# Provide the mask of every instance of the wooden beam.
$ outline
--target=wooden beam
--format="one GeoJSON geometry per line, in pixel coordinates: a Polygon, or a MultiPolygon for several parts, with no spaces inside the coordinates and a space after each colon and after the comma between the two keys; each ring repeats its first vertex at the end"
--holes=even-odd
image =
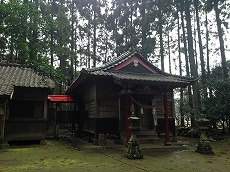
{"type": "Polygon", "coordinates": [[[131,132],[129,126],[130,128],[130,122],[128,118],[130,117],[130,99],[128,95],[129,94],[124,95],[126,96],[125,99],[126,99],[125,103],[126,115],[126,134],[127,144],[131,136],[131,132]]]}
{"type": "Polygon", "coordinates": [[[3,110],[4,106],[4,104],[0,104],[0,145],[1,147],[1,143],[4,141],[4,137],[5,123],[5,114],[3,110]]]}
{"type": "Polygon", "coordinates": [[[165,125],[165,145],[172,145],[170,144],[169,135],[169,126],[168,117],[168,113],[167,98],[167,93],[165,90],[164,101],[164,111],[165,125]]]}

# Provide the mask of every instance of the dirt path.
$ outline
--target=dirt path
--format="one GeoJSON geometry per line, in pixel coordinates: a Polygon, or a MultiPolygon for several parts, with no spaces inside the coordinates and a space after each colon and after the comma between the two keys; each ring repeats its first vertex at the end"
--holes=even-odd
{"type": "Polygon", "coordinates": [[[124,157],[125,149],[120,149],[120,147],[98,147],[91,144],[85,144],[79,143],[77,147],[81,150],[72,147],[68,142],[53,140],[46,140],[46,142],[39,145],[19,146],[11,147],[7,146],[4,150],[0,150],[0,172],[17,171],[45,171],[53,171],[57,172],[62,171],[99,172],[114,172],[119,171],[126,172],[146,172],[144,171],[161,172],[173,171],[180,172],[192,172],[196,171],[209,172],[213,171],[228,172],[230,169],[230,151],[229,149],[230,141],[215,142],[211,142],[215,155],[204,155],[195,152],[195,145],[189,145],[180,149],[176,150],[160,148],[154,149],[146,149],[141,151],[144,156],[144,159],[138,160],[130,160],[124,157]]]}

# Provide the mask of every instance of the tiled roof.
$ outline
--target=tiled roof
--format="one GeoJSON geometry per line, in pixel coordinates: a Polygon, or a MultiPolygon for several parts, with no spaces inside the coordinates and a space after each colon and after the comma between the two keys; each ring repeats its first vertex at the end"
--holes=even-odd
{"type": "Polygon", "coordinates": [[[193,80],[191,78],[180,76],[173,75],[167,74],[169,75],[155,74],[137,73],[120,72],[110,71],[104,71],[101,70],[92,72],[83,71],[83,73],[91,75],[100,76],[109,76],[115,78],[113,79],[121,80],[126,81],[124,80],[135,81],[147,81],[164,84],[164,85],[166,84],[182,86],[190,85],[193,80]]]}
{"type": "Polygon", "coordinates": [[[92,78],[98,77],[102,78],[103,77],[109,77],[114,79],[118,81],[129,83],[129,82],[142,83],[147,82],[150,84],[162,85],[167,86],[171,86],[175,88],[180,87],[184,87],[190,85],[195,81],[193,78],[189,77],[175,75],[169,74],[161,70],[152,64],[145,58],[136,51],[134,50],[129,50],[120,56],[113,58],[113,59],[102,66],[94,68],[88,69],[82,69],[82,70],[79,77],[75,80],[66,92],[66,94],[69,94],[81,83],[92,78]],[[129,60],[133,58],[131,57],[137,57],[142,60],[144,64],[157,72],[144,72],[132,70],[132,72],[126,68],[125,70],[115,70],[114,68],[119,65],[123,63],[124,64],[129,60]]]}
{"type": "Polygon", "coordinates": [[[47,77],[40,74],[29,68],[23,67],[19,65],[9,64],[0,64],[0,95],[11,95],[14,89],[14,86],[28,87],[47,88],[54,88],[55,84],[54,81],[47,77]]]}
{"type": "Polygon", "coordinates": [[[133,49],[129,49],[128,51],[119,56],[112,58],[113,59],[109,61],[103,65],[102,66],[88,69],[85,69],[90,72],[101,70],[106,71],[124,62],[130,58],[136,55],[138,56],[147,63],[153,68],[159,72],[162,73],[166,73],[150,63],[145,57],[141,56],[137,50],[133,49]]]}
{"type": "Polygon", "coordinates": [[[133,55],[136,53],[132,51],[128,51],[126,52],[120,56],[119,56],[115,58],[111,58],[113,59],[109,61],[105,64],[99,67],[98,67],[87,69],[89,71],[105,70],[107,70],[125,61],[133,55]]]}
{"type": "Polygon", "coordinates": [[[172,84],[179,86],[181,86],[190,85],[193,80],[194,82],[193,78],[175,75],[170,74],[163,71],[158,68],[152,64],[145,58],[138,53],[139,52],[134,49],[130,49],[130,50],[126,52],[120,56],[114,58],[110,61],[103,65],[104,66],[88,69],[84,69],[80,72],[84,75],[84,74],[88,74],[98,76],[110,76],[116,78],[114,79],[122,80],[126,80],[147,81],[160,83],[164,83],[164,84],[168,83],[169,85],[172,84]],[[140,58],[147,64],[152,68],[158,72],[157,74],[151,73],[144,73],[119,71],[111,70],[114,67],[120,64],[133,57],[133,56],[137,56],[140,58]]]}

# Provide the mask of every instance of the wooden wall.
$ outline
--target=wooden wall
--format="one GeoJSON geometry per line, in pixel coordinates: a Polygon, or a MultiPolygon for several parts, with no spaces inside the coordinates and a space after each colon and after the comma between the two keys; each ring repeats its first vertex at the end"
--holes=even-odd
{"type": "Polygon", "coordinates": [[[96,83],[94,79],[93,79],[89,81],[80,86],[76,93],[78,93],[74,96],[78,96],[81,100],[81,110],[79,119],[80,123],[79,126],[81,131],[87,131],[85,132],[95,133],[95,122],[94,118],[96,117],[96,83]]]}
{"type": "MultiPolygon", "coordinates": [[[[82,116],[83,123],[82,130],[95,134],[95,138],[99,133],[120,132],[124,136],[128,128],[127,117],[127,113],[130,109],[131,100],[126,94],[120,95],[122,87],[114,83],[113,79],[107,79],[103,78],[105,79],[92,80],[88,83],[84,83],[84,89],[80,90],[84,104],[82,116]],[[128,110],[126,108],[128,102],[128,110]]],[[[139,93],[133,96],[139,97],[140,101],[145,104],[151,105],[151,99],[154,98],[156,105],[156,109],[157,117],[159,120],[159,125],[162,125],[162,119],[164,119],[164,115],[165,111],[164,106],[164,97],[163,91],[155,90],[150,90],[154,92],[148,93],[139,93]]],[[[141,122],[143,129],[148,130],[154,130],[153,115],[152,117],[151,108],[143,112],[149,116],[142,116],[141,122]]],[[[169,117],[170,125],[173,125],[173,120],[171,120],[174,113],[173,106],[173,94],[171,89],[167,94],[167,109],[169,117]]],[[[159,130],[164,130],[164,125],[159,130]]],[[[140,112],[140,108],[136,111],[140,112]]]]}
{"type": "MultiPolygon", "coordinates": [[[[127,98],[130,105],[131,102],[129,97],[126,96],[128,95],[123,94],[125,95],[121,95],[120,97],[119,104],[119,111],[120,109],[119,116],[119,130],[122,131],[126,131],[127,127],[126,124],[127,126],[127,119],[126,112],[127,114],[126,110],[127,110],[126,108],[127,98]]],[[[130,113],[130,110],[129,111],[130,113]]]]}
{"type": "Polygon", "coordinates": [[[118,92],[119,94],[120,90],[119,86],[114,83],[113,80],[108,80],[100,81],[100,79],[97,83],[97,90],[98,108],[98,112],[97,117],[100,118],[118,118],[119,114],[119,97],[118,92]]]}
{"type": "Polygon", "coordinates": [[[83,92],[82,100],[84,104],[84,109],[85,113],[84,116],[88,118],[92,118],[96,117],[96,102],[97,104],[96,99],[96,84],[94,80],[91,81],[91,82],[85,85],[83,92]]]}
{"type": "MultiPolygon", "coordinates": [[[[0,147],[1,145],[1,144],[4,140],[4,131],[5,127],[6,111],[7,111],[6,108],[6,103],[7,99],[3,98],[0,96],[0,147]]],[[[1,146],[0,148],[1,150],[1,146]]]]}
{"type": "Polygon", "coordinates": [[[5,140],[8,141],[31,140],[41,140],[46,138],[47,122],[47,96],[50,89],[37,88],[15,87],[14,92],[12,98],[9,102],[9,114],[6,120],[5,127],[5,140]]]}
{"type": "Polygon", "coordinates": [[[17,87],[15,87],[13,95],[9,105],[9,119],[20,118],[47,118],[47,101],[48,89],[38,88],[17,87]]]}
{"type": "Polygon", "coordinates": [[[44,119],[14,119],[12,120],[6,120],[5,129],[5,141],[14,141],[33,140],[41,140],[46,138],[46,133],[47,121],[44,119]]]}
{"type": "Polygon", "coordinates": [[[118,121],[119,109],[118,86],[112,81],[114,80],[106,79],[100,79],[96,81],[92,80],[91,80],[90,84],[87,85],[84,89],[84,93],[82,97],[82,99],[84,103],[83,118],[84,122],[83,126],[83,130],[94,134],[96,138],[98,134],[103,133],[118,132],[118,121]]]}

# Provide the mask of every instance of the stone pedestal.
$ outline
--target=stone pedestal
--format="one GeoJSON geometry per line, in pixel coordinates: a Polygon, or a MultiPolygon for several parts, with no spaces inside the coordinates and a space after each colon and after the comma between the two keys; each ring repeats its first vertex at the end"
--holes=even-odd
{"type": "Polygon", "coordinates": [[[214,151],[213,153],[212,148],[209,143],[209,139],[207,137],[206,132],[208,128],[209,120],[207,119],[201,119],[198,121],[199,127],[200,125],[199,129],[201,132],[200,139],[199,139],[197,147],[196,152],[204,154],[214,154],[214,151]]]}
{"type": "Polygon", "coordinates": [[[129,117],[129,119],[131,123],[130,127],[131,131],[131,136],[127,146],[126,152],[125,156],[129,159],[141,159],[143,158],[143,154],[142,156],[140,148],[139,146],[139,143],[136,136],[136,131],[138,131],[139,130],[138,121],[141,119],[137,117],[133,113],[131,117],[129,117]]]}
{"type": "Polygon", "coordinates": [[[129,159],[142,159],[143,157],[143,155],[141,153],[140,146],[139,148],[139,143],[137,139],[135,134],[132,134],[129,142],[128,143],[125,156],[129,159]]]}
{"type": "Polygon", "coordinates": [[[199,130],[201,131],[201,135],[199,140],[198,143],[196,152],[204,154],[214,154],[213,150],[212,152],[212,147],[210,146],[209,141],[206,135],[206,133],[207,127],[200,127],[199,130]]]}
{"type": "Polygon", "coordinates": [[[98,143],[99,146],[105,146],[106,145],[106,141],[105,136],[104,134],[99,134],[98,143]]]}
{"type": "Polygon", "coordinates": [[[214,154],[214,151],[213,153],[212,148],[208,142],[203,142],[199,141],[197,147],[196,152],[204,154],[214,154]]]}

